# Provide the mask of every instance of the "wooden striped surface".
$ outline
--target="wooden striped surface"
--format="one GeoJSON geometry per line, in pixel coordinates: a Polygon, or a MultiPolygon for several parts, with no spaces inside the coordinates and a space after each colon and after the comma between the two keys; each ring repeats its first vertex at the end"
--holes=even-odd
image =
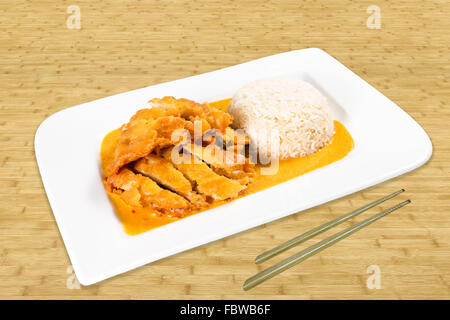
{"type": "MultiPolygon", "coordinates": [[[[450,299],[450,179],[449,78],[450,8],[447,1],[439,0],[418,3],[414,1],[282,1],[174,1],[130,1],[108,0],[100,2],[83,0],[59,1],[20,1],[0,3],[0,223],[0,298],[54,298],[211,299],[257,298],[290,299],[450,299]],[[94,285],[78,289],[71,273],[69,260],[45,194],[35,161],[33,139],[38,125],[52,113],[74,105],[122,92],[217,69],[273,54],[308,47],[323,48],[399,105],[420,123],[431,137],[434,147],[432,159],[420,169],[358,193],[159,261],[94,285]],[[279,276],[248,292],[241,290],[244,280],[263,268],[297,251],[293,249],[258,267],[252,261],[257,254],[307,230],[400,188],[407,190],[404,194],[370,211],[375,214],[401,200],[411,199],[412,203],[279,276]],[[66,28],[68,5],[78,5],[81,10],[81,30],[66,28]],[[381,9],[381,30],[366,27],[368,5],[378,5],[381,9]],[[381,289],[368,289],[366,268],[375,264],[381,269],[381,289]]],[[[307,243],[301,248],[336,232],[334,229],[307,243]]],[[[354,219],[360,222],[368,213],[354,219]]],[[[349,221],[336,230],[349,226],[349,221]]]]}

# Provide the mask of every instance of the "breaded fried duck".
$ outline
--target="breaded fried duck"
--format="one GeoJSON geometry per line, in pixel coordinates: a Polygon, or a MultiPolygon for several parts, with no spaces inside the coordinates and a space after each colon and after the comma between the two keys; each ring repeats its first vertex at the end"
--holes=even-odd
{"type": "MultiPolygon", "coordinates": [[[[200,193],[210,197],[215,200],[224,200],[237,197],[239,193],[246,188],[238,182],[215,173],[210,167],[200,160],[196,160],[194,155],[191,155],[189,161],[186,163],[181,162],[181,163],[174,162],[174,166],[180,171],[196,186],[196,190],[200,193]]],[[[170,160],[172,156],[172,152],[173,148],[169,148],[162,153],[163,157],[170,160]]]]}
{"type": "Polygon", "coordinates": [[[234,121],[232,116],[218,109],[186,99],[176,99],[171,96],[148,101],[151,108],[139,110],[121,129],[112,160],[105,169],[107,187],[109,191],[119,195],[123,201],[132,206],[153,208],[161,214],[182,217],[190,211],[206,207],[216,200],[225,200],[236,198],[246,187],[254,173],[253,166],[242,152],[248,142],[248,138],[238,134],[228,126],[234,121]],[[172,150],[182,150],[189,147],[193,147],[187,157],[187,163],[174,162],[171,156],[172,150]],[[225,147],[235,147],[227,151],[225,147]]]}
{"type": "Polygon", "coordinates": [[[108,177],[107,182],[112,192],[119,194],[123,200],[131,205],[138,207],[142,207],[149,206],[154,208],[161,213],[163,213],[174,216],[182,216],[185,211],[190,205],[188,201],[179,195],[168,190],[162,188],[154,181],[140,174],[136,174],[126,168],[122,168],[119,172],[108,177]]]}
{"type": "Polygon", "coordinates": [[[161,185],[178,194],[179,194],[188,199],[195,208],[200,208],[206,206],[207,204],[204,196],[196,193],[192,188],[191,182],[179,171],[174,166],[169,160],[153,154],[150,154],[136,162],[134,165],[135,170],[144,175],[149,177],[161,185]]]}

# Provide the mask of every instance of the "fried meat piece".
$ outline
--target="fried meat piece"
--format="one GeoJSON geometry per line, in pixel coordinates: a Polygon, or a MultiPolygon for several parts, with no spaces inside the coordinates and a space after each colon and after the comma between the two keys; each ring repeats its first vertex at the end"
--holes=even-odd
{"type": "MultiPolygon", "coordinates": [[[[189,155],[188,163],[173,161],[174,166],[185,175],[184,176],[192,182],[195,186],[196,191],[212,198],[215,200],[224,200],[237,197],[242,190],[246,189],[246,186],[241,185],[239,182],[233,180],[217,174],[207,165],[193,155],[189,155]]],[[[171,147],[162,152],[163,157],[170,161],[171,160],[173,147],[171,147]]]]}
{"type": "Polygon", "coordinates": [[[126,168],[122,168],[119,173],[111,175],[107,179],[107,184],[112,192],[119,194],[124,201],[132,206],[143,207],[151,206],[163,214],[167,214],[173,216],[184,216],[183,212],[190,206],[188,201],[179,195],[168,190],[163,189],[155,182],[149,178],[142,175],[133,173],[132,171],[126,168]]]}
{"type": "Polygon", "coordinates": [[[191,182],[187,179],[184,176],[181,172],[177,170],[171,162],[164,158],[153,154],[150,154],[141,159],[134,164],[134,169],[142,174],[151,178],[159,184],[184,197],[190,201],[194,208],[200,208],[206,206],[207,204],[204,196],[196,193],[192,188],[191,182]]]}
{"type": "Polygon", "coordinates": [[[107,175],[117,173],[121,167],[129,163],[147,155],[157,147],[161,148],[178,143],[180,141],[172,141],[171,136],[174,130],[181,129],[186,129],[189,125],[188,121],[181,118],[169,115],[154,119],[153,116],[159,110],[154,110],[144,109],[137,112],[126,125],[121,128],[121,132],[118,143],[116,147],[113,162],[107,167],[107,175]]]}
{"type": "Polygon", "coordinates": [[[121,129],[121,134],[115,150],[114,160],[108,167],[106,171],[107,175],[114,174],[118,172],[120,168],[129,163],[147,155],[152,152],[155,148],[163,148],[180,142],[171,140],[173,132],[178,129],[186,129],[193,135],[196,121],[201,125],[201,135],[212,128],[216,128],[224,132],[234,119],[227,113],[187,99],[176,99],[172,97],[165,97],[161,99],[156,98],[149,101],[149,103],[152,108],[139,110],[121,129]]]}
{"type": "Polygon", "coordinates": [[[215,128],[223,131],[233,122],[233,118],[230,114],[213,107],[209,107],[204,104],[201,104],[194,101],[182,98],[180,99],[175,99],[174,97],[166,96],[167,97],[153,99],[148,102],[151,106],[156,107],[171,108],[171,109],[175,108],[179,111],[177,115],[185,119],[193,122],[197,119],[203,119],[207,121],[211,128],[215,128]]]}
{"type": "Polygon", "coordinates": [[[215,144],[211,144],[205,147],[193,144],[188,145],[184,145],[185,150],[190,153],[201,159],[206,163],[218,174],[237,181],[246,186],[251,180],[255,173],[254,168],[254,164],[249,163],[248,159],[242,154],[235,152],[225,150],[215,144]]]}

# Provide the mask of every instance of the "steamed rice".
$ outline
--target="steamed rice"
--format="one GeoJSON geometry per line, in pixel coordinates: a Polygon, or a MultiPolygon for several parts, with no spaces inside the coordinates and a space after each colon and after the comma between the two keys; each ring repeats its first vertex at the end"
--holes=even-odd
{"type": "MultiPolygon", "coordinates": [[[[252,143],[256,144],[259,153],[263,153],[270,158],[278,157],[284,159],[305,156],[317,151],[329,142],[334,132],[333,120],[326,99],[318,90],[308,83],[297,79],[285,78],[277,78],[254,81],[239,89],[234,95],[227,111],[234,116],[233,127],[244,129],[251,139],[252,143]],[[267,129],[273,133],[277,132],[278,151],[274,148],[273,143],[267,136],[267,129]]],[[[272,133],[272,137],[277,135],[272,133]]]]}

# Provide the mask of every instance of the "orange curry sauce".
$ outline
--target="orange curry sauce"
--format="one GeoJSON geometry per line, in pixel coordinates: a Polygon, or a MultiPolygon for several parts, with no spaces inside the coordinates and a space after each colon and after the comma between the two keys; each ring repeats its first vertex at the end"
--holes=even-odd
{"type": "MultiPolygon", "coordinates": [[[[299,176],[313,170],[330,164],[343,158],[353,149],[354,145],[352,137],[343,125],[339,121],[334,121],[335,133],[330,143],[315,153],[308,156],[284,160],[280,160],[277,173],[273,175],[260,175],[260,165],[256,165],[256,175],[245,191],[243,196],[263,190],[299,176]]],[[[162,226],[181,219],[155,215],[151,208],[141,208],[133,207],[127,204],[116,194],[108,192],[110,198],[123,225],[125,232],[130,235],[136,235],[149,230],[162,226]]],[[[117,143],[120,133],[119,128],[107,134],[102,142],[100,156],[103,169],[113,160],[115,147],[117,143]]],[[[231,99],[226,99],[207,104],[225,111],[231,99]]],[[[230,201],[221,201],[213,204],[208,208],[204,209],[203,211],[223,204],[230,201]]],[[[188,214],[187,216],[197,213],[199,211],[188,214]]]]}

